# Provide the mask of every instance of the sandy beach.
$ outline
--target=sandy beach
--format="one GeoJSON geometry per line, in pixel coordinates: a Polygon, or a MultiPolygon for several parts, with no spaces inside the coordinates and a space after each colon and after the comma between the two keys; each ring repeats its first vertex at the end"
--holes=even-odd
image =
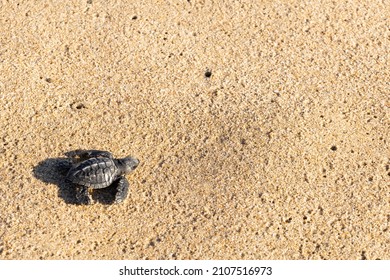
{"type": "Polygon", "coordinates": [[[56,1],[0,1],[0,259],[252,259],[390,259],[390,3],[386,1],[211,1],[207,0],[169,1],[56,1]],[[130,184],[129,196],[122,204],[110,204],[105,197],[111,195],[111,190],[102,190],[93,205],[79,205],[75,199],[74,186],[65,182],[65,173],[60,167],[67,160],[63,154],[74,149],[97,149],[109,151],[119,158],[132,155],[142,162],[134,172],[126,176],[130,184]]]}

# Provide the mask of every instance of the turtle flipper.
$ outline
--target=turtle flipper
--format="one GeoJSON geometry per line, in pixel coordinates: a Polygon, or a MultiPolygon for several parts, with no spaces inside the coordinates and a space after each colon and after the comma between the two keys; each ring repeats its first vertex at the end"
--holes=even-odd
{"type": "Polygon", "coordinates": [[[88,190],[88,187],[79,185],[77,185],[76,192],[76,198],[79,204],[87,205],[92,204],[92,197],[88,190]]]}
{"type": "Polygon", "coordinates": [[[83,150],[80,149],[71,151],[65,153],[66,156],[72,158],[78,158],[82,161],[86,160],[90,158],[103,157],[112,159],[114,157],[113,156],[110,152],[106,151],[96,150],[83,150]]]}
{"type": "Polygon", "coordinates": [[[117,189],[116,187],[117,191],[115,197],[114,203],[119,203],[123,202],[126,198],[128,194],[129,188],[129,184],[128,180],[124,177],[122,177],[118,180],[117,189]]]}

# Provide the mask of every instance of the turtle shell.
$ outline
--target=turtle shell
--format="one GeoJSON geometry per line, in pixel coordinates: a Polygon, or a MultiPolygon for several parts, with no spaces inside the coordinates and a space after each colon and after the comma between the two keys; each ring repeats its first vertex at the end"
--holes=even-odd
{"type": "Polygon", "coordinates": [[[96,158],[91,158],[80,163],[72,167],[69,171],[67,175],[67,179],[73,183],[89,187],[98,189],[107,187],[113,183],[117,179],[120,172],[113,159],[101,157],[96,158]]]}

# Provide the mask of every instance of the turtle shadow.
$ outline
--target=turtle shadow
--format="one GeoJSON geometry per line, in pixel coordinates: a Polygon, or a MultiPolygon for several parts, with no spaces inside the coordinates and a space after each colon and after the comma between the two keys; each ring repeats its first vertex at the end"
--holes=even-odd
{"type": "MultiPolygon", "coordinates": [[[[78,205],[83,204],[76,198],[77,190],[77,185],[74,184],[66,180],[66,176],[71,167],[73,163],[72,159],[68,158],[49,158],[38,163],[33,169],[33,173],[34,177],[40,180],[45,183],[49,184],[53,184],[57,185],[58,189],[58,196],[64,200],[68,204],[78,205]]],[[[114,202],[115,198],[117,182],[106,188],[93,191],[92,196],[93,200],[102,204],[111,204],[114,202]]]]}
{"type": "Polygon", "coordinates": [[[79,204],[76,198],[76,189],[72,183],[66,180],[66,176],[68,172],[72,165],[71,159],[65,158],[49,158],[38,163],[33,169],[33,176],[45,183],[49,184],[53,184],[57,185],[59,189],[58,196],[64,200],[68,204],[79,204]]]}

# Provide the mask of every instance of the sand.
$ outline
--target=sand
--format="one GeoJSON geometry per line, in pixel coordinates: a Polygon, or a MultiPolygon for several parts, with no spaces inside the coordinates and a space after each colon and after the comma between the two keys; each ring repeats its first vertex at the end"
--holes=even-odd
{"type": "Polygon", "coordinates": [[[390,147],[389,143],[390,71],[390,3],[386,1],[127,1],[1,1],[0,7],[0,259],[390,259],[390,147]],[[142,162],[134,173],[127,176],[131,186],[128,199],[120,205],[107,204],[104,199],[88,206],[75,203],[73,188],[64,182],[64,175],[58,167],[64,160],[64,153],[76,149],[98,149],[111,151],[116,157],[135,156],[142,162]]]}

